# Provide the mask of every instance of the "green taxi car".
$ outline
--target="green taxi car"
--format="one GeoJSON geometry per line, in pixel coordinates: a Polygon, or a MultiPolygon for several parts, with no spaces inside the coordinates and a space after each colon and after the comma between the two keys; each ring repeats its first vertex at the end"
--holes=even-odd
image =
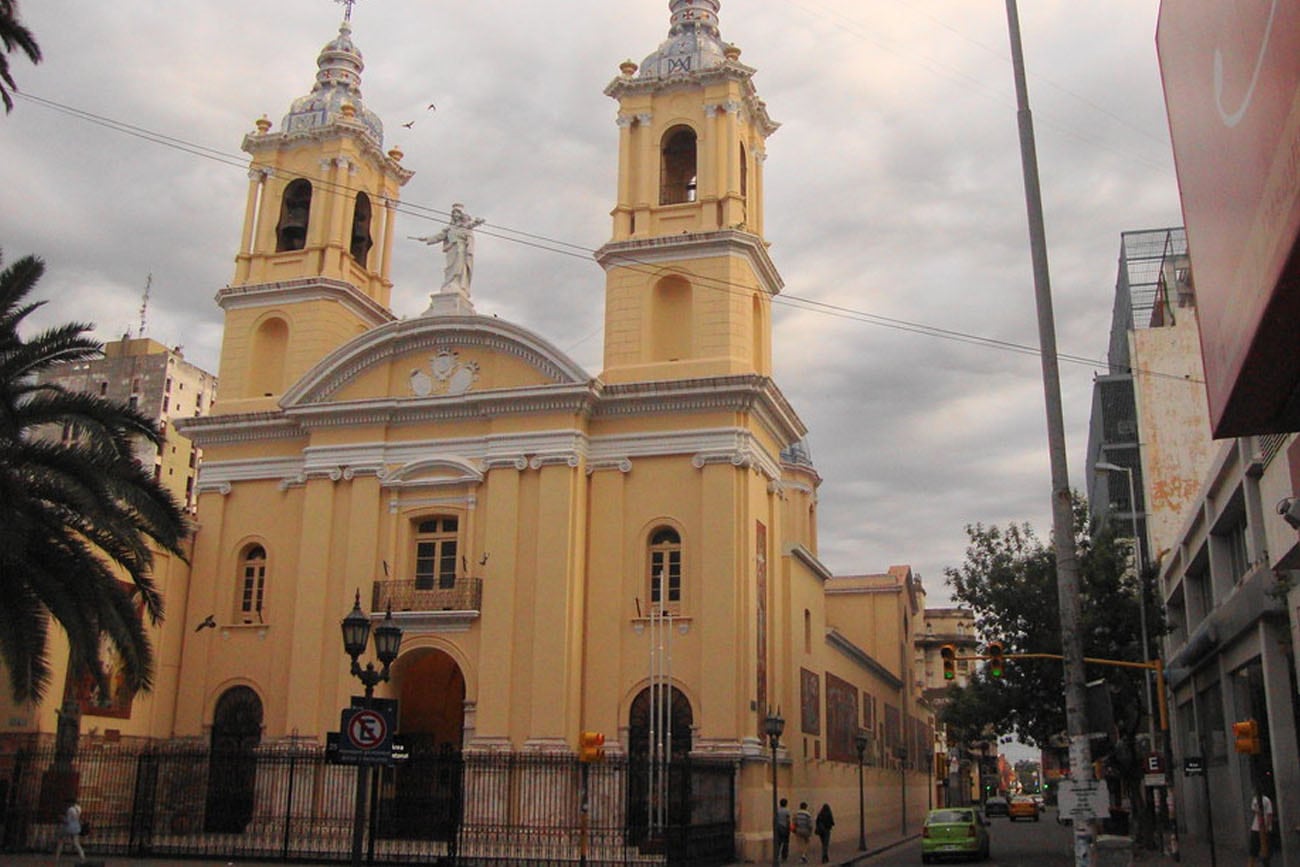
{"type": "Polygon", "coordinates": [[[990,850],[988,823],[978,808],[969,806],[936,809],[929,811],[922,829],[922,863],[929,863],[941,858],[969,857],[978,860],[988,859],[990,850]]]}

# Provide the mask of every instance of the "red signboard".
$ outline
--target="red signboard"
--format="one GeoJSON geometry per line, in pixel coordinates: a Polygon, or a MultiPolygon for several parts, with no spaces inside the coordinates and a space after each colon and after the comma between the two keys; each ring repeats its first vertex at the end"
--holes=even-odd
{"type": "Polygon", "coordinates": [[[1300,333],[1300,260],[1296,256],[1300,209],[1300,4],[1286,0],[1166,0],[1160,8],[1157,43],[1196,291],[1212,427],[1217,437],[1300,429],[1300,354],[1296,350],[1296,335],[1300,333]]]}

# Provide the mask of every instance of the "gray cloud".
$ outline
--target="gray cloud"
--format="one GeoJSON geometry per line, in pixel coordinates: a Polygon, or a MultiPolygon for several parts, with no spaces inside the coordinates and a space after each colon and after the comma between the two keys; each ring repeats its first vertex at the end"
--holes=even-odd
{"type": "MultiPolygon", "coordinates": [[[[725,0],[723,36],[739,45],[780,128],[768,145],[766,234],[791,296],[1021,344],[1037,344],[1011,75],[1002,5],[950,0],[919,4],[893,0],[725,0]]],[[[13,64],[22,91],[227,154],[197,155],[88,123],[24,99],[0,124],[0,241],[9,260],[30,251],[47,259],[45,320],[92,319],[105,340],[135,327],[146,274],[154,274],[148,333],[215,369],[222,321],[212,295],[231,278],[247,183],[238,144],[263,112],[278,124],[290,101],[311,88],[317,51],[334,33],[340,11],[316,0],[224,4],[83,3],[43,0],[20,10],[45,50],[43,65],[13,64]]],[[[363,94],[417,175],[402,193],[405,203],[444,211],[457,200],[495,226],[521,230],[594,250],[608,237],[616,168],[615,104],[601,93],[625,57],[640,62],[666,35],[668,12],[664,0],[435,3],[358,3],[353,36],[366,57],[363,94]]],[[[909,562],[927,577],[932,599],[943,597],[942,569],[962,561],[965,524],[1029,520],[1048,537],[1050,501],[1039,363],[1034,357],[899,331],[784,305],[774,315],[777,380],[809,426],[814,458],[824,478],[819,513],[822,558],[837,572],[861,572],[909,562]]],[[[1155,0],[1094,0],[1085,4],[1020,4],[1039,150],[1060,348],[1077,356],[1104,354],[1120,231],[1180,223],[1154,50],[1155,0]]],[[[596,263],[485,234],[480,236],[474,290],[477,307],[534,328],[595,374],[601,367],[603,276],[596,263]]],[[[422,311],[439,267],[426,247],[398,244],[393,302],[400,316],[422,311]]],[[[1093,369],[1066,363],[1062,371],[1073,479],[1079,478],[1093,369]]],[[[404,212],[398,232],[418,235],[433,225],[404,212]]]]}

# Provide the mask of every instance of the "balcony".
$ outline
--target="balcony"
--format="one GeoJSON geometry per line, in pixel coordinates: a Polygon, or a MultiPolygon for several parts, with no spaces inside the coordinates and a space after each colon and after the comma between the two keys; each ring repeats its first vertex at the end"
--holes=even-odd
{"type": "Polygon", "coordinates": [[[375,581],[372,588],[371,611],[383,611],[391,608],[395,618],[402,623],[404,629],[419,631],[463,631],[479,616],[482,593],[482,578],[458,578],[453,585],[428,587],[414,579],[375,581]]]}

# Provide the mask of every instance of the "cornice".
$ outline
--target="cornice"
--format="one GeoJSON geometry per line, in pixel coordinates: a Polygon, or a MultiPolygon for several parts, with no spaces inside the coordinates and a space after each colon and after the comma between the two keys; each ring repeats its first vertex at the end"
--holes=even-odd
{"type": "Polygon", "coordinates": [[[836,649],[886,682],[889,687],[895,689],[901,689],[904,684],[900,678],[874,659],[871,655],[851,641],[836,629],[832,627],[826,630],[826,640],[829,645],[836,649]]]}
{"type": "Polygon", "coordinates": [[[319,300],[329,300],[341,303],[373,329],[395,321],[395,316],[390,310],[372,299],[348,282],[324,277],[308,277],[291,280],[233,286],[229,285],[218,291],[214,300],[225,311],[251,307],[260,307],[275,303],[300,303],[319,300]]]}
{"type": "Polygon", "coordinates": [[[615,418],[647,414],[659,415],[677,412],[723,411],[753,414],[776,441],[785,444],[796,442],[806,436],[807,429],[771,379],[754,374],[736,376],[614,384],[605,385],[594,408],[593,418],[615,418]]]}
{"type": "Polygon", "coordinates": [[[772,121],[764,101],[758,98],[752,79],[757,70],[736,60],[728,60],[723,63],[694,72],[677,74],[666,77],[649,77],[643,78],[627,75],[615,77],[604,89],[604,94],[615,99],[622,99],[627,96],[675,92],[685,90],[702,90],[711,85],[733,81],[741,87],[745,107],[755,126],[765,139],[780,128],[780,123],[772,121]]]}
{"type": "Polygon", "coordinates": [[[656,266],[690,260],[731,255],[747,259],[759,277],[763,289],[770,295],[778,295],[785,285],[761,238],[751,233],[733,229],[723,229],[715,231],[690,233],[623,240],[604,244],[593,256],[606,272],[615,267],[656,266]]]}
{"type": "Polygon", "coordinates": [[[809,550],[803,544],[795,543],[785,550],[787,555],[800,562],[813,572],[815,576],[820,578],[823,582],[833,577],[832,571],[826,566],[809,550]]]}
{"type": "MultiPolygon", "coordinates": [[[[364,126],[357,124],[336,123],[287,132],[247,133],[242,143],[242,150],[254,156],[264,153],[282,151],[305,144],[322,144],[331,140],[346,137],[356,142],[362,155],[383,168],[399,181],[399,185],[405,185],[416,172],[401,165],[392,155],[383,153],[382,147],[367,132],[364,126]]],[[[259,168],[269,168],[291,180],[299,176],[263,165],[259,168]]]]}
{"type": "Polygon", "coordinates": [[[175,419],[176,429],[200,448],[206,448],[210,446],[258,441],[304,438],[308,432],[297,422],[286,418],[281,412],[261,412],[257,413],[225,414],[175,419]]]}

